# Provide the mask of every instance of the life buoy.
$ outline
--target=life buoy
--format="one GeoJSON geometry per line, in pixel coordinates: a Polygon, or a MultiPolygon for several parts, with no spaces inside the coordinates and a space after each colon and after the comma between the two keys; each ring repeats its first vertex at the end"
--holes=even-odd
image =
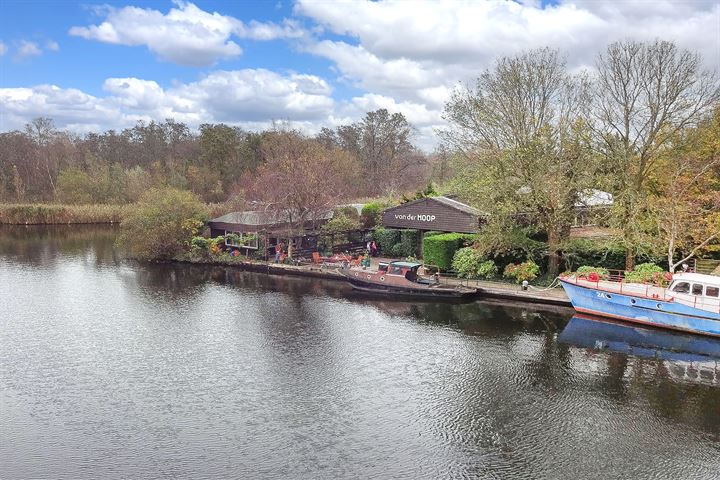
{"type": "Polygon", "coordinates": [[[590,272],[588,276],[588,278],[591,282],[595,282],[599,281],[599,275],[595,272],[590,272]]]}
{"type": "Polygon", "coordinates": [[[371,275],[369,273],[367,276],[368,281],[369,280],[371,279],[371,275]]]}
{"type": "Polygon", "coordinates": [[[359,275],[360,274],[356,272],[355,275],[355,277],[358,277],[359,275]]]}
{"type": "Polygon", "coordinates": [[[379,277],[380,281],[384,281],[385,279],[385,277],[383,276],[381,276],[379,277]]]}

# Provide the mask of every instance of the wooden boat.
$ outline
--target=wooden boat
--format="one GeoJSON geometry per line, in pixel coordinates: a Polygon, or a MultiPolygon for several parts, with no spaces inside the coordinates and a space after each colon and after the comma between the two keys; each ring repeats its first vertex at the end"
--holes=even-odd
{"type": "Polygon", "coordinates": [[[389,263],[381,263],[378,269],[374,270],[353,266],[347,266],[339,270],[347,279],[354,289],[365,293],[433,299],[467,299],[477,295],[479,289],[462,286],[441,285],[437,277],[418,275],[418,271],[422,263],[397,261],[389,263]]]}
{"type": "Polygon", "coordinates": [[[576,275],[560,276],[561,283],[577,312],[596,315],[647,325],[705,335],[720,336],[720,277],[693,273],[680,273],[674,275],[668,288],[636,283],[625,283],[619,276],[614,279],[600,279],[598,273],[592,273],[586,277],[576,275]]]}

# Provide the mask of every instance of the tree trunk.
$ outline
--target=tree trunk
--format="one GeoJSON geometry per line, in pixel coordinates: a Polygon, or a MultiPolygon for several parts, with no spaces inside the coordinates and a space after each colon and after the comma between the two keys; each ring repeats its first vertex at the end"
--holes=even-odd
{"type": "Polygon", "coordinates": [[[634,269],[635,263],[635,254],[632,248],[627,248],[626,251],[625,265],[625,269],[626,271],[630,271],[634,269]]]}
{"type": "Polygon", "coordinates": [[[548,265],[548,276],[555,277],[558,275],[560,266],[559,239],[560,237],[557,232],[553,231],[548,231],[548,252],[549,256],[548,265]]]}

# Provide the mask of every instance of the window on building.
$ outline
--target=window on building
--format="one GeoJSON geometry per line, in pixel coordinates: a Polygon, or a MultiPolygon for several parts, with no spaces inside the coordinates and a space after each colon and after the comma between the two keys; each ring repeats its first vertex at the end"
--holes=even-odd
{"type": "Polygon", "coordinates": [[[720,297],[720,287],[716,287],[708,286],[707,285],[705,295],[708,297],[713,297],[717,298],[720,297]]]}
{"type": "Polygon", "coordinates": [[[690,283],[686,282],[680,282],[674,286],[672,290],[673,292],[686,294],[690,292],[690,283]]]}
{"type": "Polygon", "coordinates": [[[704,285],[700,284],[693,284],[692,289],[692,294],[695,295],[702,295],[703,293],[704,285]]]}
{"type": "Polygon", "coordinates": [[[257,233],[253,232],[249,232],[225,231],[225,234],[235,234],[240,237],[240,241],[236,242],[231,239],[225,239],[225,245],[235,247],[242,248],[255,249],[259,248],[258,237],[257,233]]]}

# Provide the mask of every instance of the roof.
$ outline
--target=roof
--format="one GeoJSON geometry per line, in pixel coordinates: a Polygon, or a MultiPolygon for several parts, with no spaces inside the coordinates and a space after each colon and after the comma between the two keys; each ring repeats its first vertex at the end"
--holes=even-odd
{"type": "Polygon", "coordinates": [[[416,262],[396,261],[394,262],[390,262],[389,265],[400,267],[413,268],[421,266],[423,264],[416,262]]]}
{"type": "Polygon", "coordinates": [[[673,280],[682,280],[698,282],[715,286],[720,286],[720,277],[714,275],[710,275],[695,273],[689,273],[681,272],[673,275],[673,280]]]}
{"type": "MultiPolygon", "coordinates": [[[[209,223],[217,223],[236,224],[257,226],[268,225],[272,225],[288,223],[289,219],[287,214],[280,214],[270,211],[240,211],[236,212],[232,212],[210,220],[209,223]]],[[[323,220],[332,218],[334,212],[328,211],[311,218],[314,220],[323,220]]]]}
{"type": "Polygon", "coordinates": [[[419,199],[404,203],[400,205],[386,209],[385,211],[390,211],[406,207],[418,203],[426,201],[434,201],[466,213],[477,216],[481,215],[480,211],[468,205],[453,199],[443,196],[435,196],[433,197],[424,197],[419,199]]]}
{"type": "Polygon", "coordinates": [[[607,192],[595,189],[588,189],[579,193],[578,200],[575,204],[575,207],[586,207],[605,206],[609,206],[613,204],[613,195],[607,192]]]}

